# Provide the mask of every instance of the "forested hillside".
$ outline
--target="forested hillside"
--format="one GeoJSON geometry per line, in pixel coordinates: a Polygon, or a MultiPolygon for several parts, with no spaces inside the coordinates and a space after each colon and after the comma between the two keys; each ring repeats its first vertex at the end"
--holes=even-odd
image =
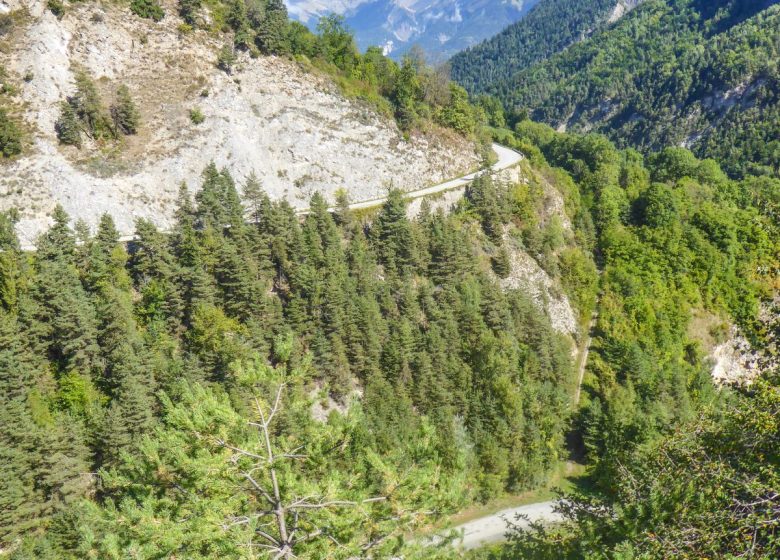
{"type": "Polygon", "coordinates": [[[377,214],[361,217],[348,210],[344,198],[333,215],[318,195],[311,200],[312,212],[301,223],[287,203],[272,203],[252,177],[241,186],[246,207],[229,172],[209,165],[194,204],[182,190],[175,231],[163,235],[145,220],[137,224],[137,240],[125,248],[107,215],[93,236],[60,211],[33,255],[20,252],[12,230],[14,215],[4,215],[0,274],[2,302],[2,432],[2,542],[15,558],[121,558],[131,549],[137,557],[250,558],[254,546],[289,547],[300,558],[349,557],[363,549],[396,554],[404,544],[399,534],[470,502],[539,485],[563,457],[574,379],[570,344],[524,291],[500,289],[516,251],[525,250],[559,281],[584,318],[592,308],[598,287],[591,250],[602,270],[600,312],[583,413],[576,418],[598,484],[606,492],[634,449],[650,446],[717,400],[705,349],[688,329],[695,308],[737,323],[757,342],[767,335],[756,323],[757,307],[777,277],[776,181],[767,179],[733,182],[712,161],[698,161],[685,150],[668,150],[644,162],[638,152],[619,152],[603,138],[565,136],[525,121],[518,145],[533,157],[522,182],[507,184],[484,178],[474,182],[453,214],[427,211],[410,221],[401,193],[395,190],[377,214]],[[544,216],[539,180],[552,184],[562,193],[573,230],[544,216]]]}
{"type": "MultiPolygon", "coordinates": [[[[509,107],[528,111],[532,118],[567,130],[604,132],[620,146],[633,146],[647,152],[678,144],[689,147],[700,156],[717,158],[731,175],[740,176],[747,172],[777,175],[780,169],[777,66],[780,31],[780,9],[774,1],[730,0],[652,0],[640,6],[608,29],[534,66],[478,80],[479,89],[496,95],[509,107]]],[[[514,51],[500,54],[511,61],[514,51]]],[[[474,87],[467,76],[463,84],[474,87]]]]}
{"type": "Polygon", "coordinates": [[[769,383],[763,381],[751,389],[732,396],[726,405],[718,409],[709,408],[665,439],[639,450],[626,460],[614,485],[614,494],[603,497],[572,495],[561,506],[566,522],[553,528],[538,527],[534,532],[514,532],[509,545],[500,551],[479,556],[493,560],[527,558],[555,560],[593,558],[696,558],[700,557],[727,558],[737,557],[776,558],[780,549],[776,537],[780,524],[780,497],[776,491],[780,482],[780,457],[778,443],[780,428],[780,393],[776,378],[769,383]]]}
{"type": "Polygon", "coordinates": [[[494,560],[522,558],[557,559],[605,558],[738,557],[775,558],[780,551],[775,534],[780,526],[780,497],[776,492],[780,462],[778,454],[778,366],[776,341],[780,335],[780,310],[777,306],[780,272],[779,180],[761,177],[730,181],[714,160],[697,160],[687,149],[669,148],[645,158],[633,150],[618,151],[605,137],[555,133],[551,128],[526,120],[517,125],[517,137],[534,157],[568,169],[580,187],[584,204],[593,211],[598,262],[602,271],[599,310],[585,381],[583,407],[575,419],[590,468],[590,491],[567,493],[558,506],[565,520],[562,525],[514,531],[509,544],[499,550],[478,552],[474,557],[494,560]],[[708,374],[705,340],[727,336],[722,320],[730,316],[739,323],[757,348],[765,348],[773,357],[762,370],[762,376],[735,387],[714,388],[708,374]],[[706,313],[716,320],[700,321],[706,313]]]}
{"type": "Polygon", "coordinates": [[[575,301],[592,302],[594,268],[586,250],[552,222],[539,233],[539,193],[532,183],[505,185],[483,178],[471,186],[460,210],[451,215],[427,212],[410,222],[399,190],[368,223],[343,208],[331,216],[319,195],[311,200],[312,211],[301,224],[289,204],[271,202],[252,177],[242,188],[252,223],[248,223],[230,173],[209,166],[194,206],[183,190],[175,230],[165,236],[144,220],[137,224],[137,241],[123,247],[110,217],[104,216],[94,236],[59,210],[33,255],[20,252],[13,233],[13,215],[4,215],[0,258],[2,346],[0,357],[1,542],[14,548],[23,536],[45,535],[20,547],[13,558],[118,558],[131,549],[137,557],[252,558],[247,544],[262,537],[266,506],[262,490],[273,485],[261,461],[269,453],[252,422],[269,411],[279,390],[282,402],[271,430],[273,449],[290,457],[278,466],[282,497],[292,503],[287,524],[300,524],[298,537],[287,537],[298,558],[349,557],[364,546],[389,551],[399,544],[390,537],[474,500],[538,485],[561,457],[573,373],[570,340],[554,331],[540,308],[519,290],[501,290],[512,247],[527,244],[568,287],[575,301]],[[309,541],[302,536],[317,531],[328,536],[309,541]],[[306,516],[319,503],[335,503],[306,516]],[[508,223],[515,241],[502,234],[508,223]]]}
{"type": "MultiPolygon", "coordinates": [[[[585,448],[595,466],[596,479],[608,490],[617,473],[624,452],[653,439],[674,424],[687,419],[711,396],[711,385],[701,357],[703,336],[690,329],[693,312],[704,309],[722,318],[731,316],[759,347],[773,336],[757,319],[760,300],[773,297],[778,287],[778,226],[775,215],[780,181],[754,177],[740,182],[730,181],[713,160],[698,160],[686,149],[668,148],[645,159],[634,150],[619,151],[603,137],[562,135],[542,125],[525,121],[517,126],[518,136],[540,147],[550,164],[566,167],[580,187],[584,199],[592,205],[597,240],[597,253],[602,271],[599,314],[586,381],[592,398],[582,417],[585,448]]],[[[716,338],[722,326],[716,321],[707,327],[716,338]]]]}
{"type": "MultiPolygon", "coordinates": [[[[338,17],[327,19],[318,36],[287,20],[280,1],[214,3],[137,1],[94,13],[122,29],[122,9],[156,24],[174,16],[182,37],[220,38],[215,70],[237,96],[252,84],[237,66],[258,61],[274,69],[277,55],[302,80],[333,80],[365,110],[392,113],[407,136],[436,125],[513,147],[526,157],[500,175],[486,170],[465,188],[409,204],[397,182],[377,209],[351,210],[351,183],[328,184],[333,201],[314,189],[301,213],[284,197],[274,197],[256,173],[204,161],[197,185],[178,182],[160,187],[179,192],[169,229],[138,216],[132,241],[122,242],[116,220],[106,212],[89,224],[57,206],[33,250],[23,248],[17,234],[20,211],[0,211],[0,559],[63,560],[452,558],[452,548],[424,546],[414,532],[469,506],[544,486],[570,458],[586,462],[589,494],[572,494],[563,504],[565,524],[517,536],[507,548],[479,556],[549,558],[779,557],[777,343],[780,336],[780,185],[770,162],[750,163],[777,121],[748,120],[710,128],[696,149],[728,131],[745,140],[720,163],[668,142],[672,125],[653,113],[641,152],[603,135],[560,132],[519,112],[508,115],[493,97],[474,98],[413,58],[397,65],[374,50],[360,55],[338,17]],[[745,339],[755,366],[731,386],[717,386],[712,377],[715,353],[735,332],[745,339]],[[565,303],[570,322],[555,316],[551,302],[565,303]],[[578,360],[588,354],[578,400],[578,360]]],[[[689,94],[706,83],[755,78],[725,115],[770,115],[769,104],[740,101],[771,97],[771,30],[780,10],[745,2],[713,5],[689,0],[651,0],[607,30],[526,71],[518,95],[540,95],[534,116],[552,115],[554,102],[599,87],[631,97],[644,91],[689,94]],[[577,55],[604,75],[590,82],[565,64],[577,55]]],[[[58,104],[60,135],[83,142],[55,147],[65,152],[126,150],[125,139],[152,125],[133,112],[132,94],[118,84],[111,109],[100,104],[104,83],[78,72],[75,93],[58,104]]],[[[15,109],[0,121],[0,140],[19,134],[17,89],[28,83],[16,70],[0,100],[15,109]]],[[[61,31],[57,19],[85,15],[94,5],[50,2],[38,24],[61,31]]],[[[299,138],[325,141],[299,121],[280,117],[299,138]]],[[[194,109],[185,116],[194,128],[222,115],[194,109]]],[[[328,154],[328,161],[344,158],[343,142],[328,154]]],[[[293,178],[273,170],[278,184],[294,184],[293,178]]],[[[20,151],[37,150],[21,132],[20,151]]],[[[319,100],[322,92],[310,86],[306,99],[319,100]]],[[[327,121],[334,135],[345,122],[327,121]]],[[[15,12],[9,27],[27,21],[15,12]]]]}
{"type": "Polygon", "coordinates": [[[542,0],[526,17],[505,29],[493,37],[452,57],[451,61],[453,78],[473,94],[491,92],[517,73],[560,52],[570,45],[583,40],[609,24],[612,17],[620,17],[628,8],[640,3],[636,0],[542,0]]]}

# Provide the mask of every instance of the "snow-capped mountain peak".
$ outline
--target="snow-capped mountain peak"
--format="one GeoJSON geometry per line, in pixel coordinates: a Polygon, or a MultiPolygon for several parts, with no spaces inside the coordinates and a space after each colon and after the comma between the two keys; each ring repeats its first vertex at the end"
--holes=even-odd
{"type": "Polygon", "coordinates": [[[519,19],[540,0],[296,0],[286,0],[290,14],[301,22],[313,27],[321,16],[331,13],[343,15],[348,25],[355,33],[360,49],[373,45],[380,45],[386,53],[397,56],[408,50],[414,44],[419,44],[433,60],[441,60],[498,32],[519,19]]]}

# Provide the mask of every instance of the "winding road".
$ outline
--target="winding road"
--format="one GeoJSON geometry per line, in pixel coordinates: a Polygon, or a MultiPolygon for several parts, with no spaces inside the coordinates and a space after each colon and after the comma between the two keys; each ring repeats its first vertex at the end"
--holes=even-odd
{"type": "MultiPolygon", "coordinates": [[[[404,193],[406,199],[414,199],[443,192],[464,186],[474,180],[481,171],[480,170],[439,184],[404,193]]],[[[522,160],[525,157],[520,153],[497,143],[493,143],[492,148],[499,159],[490,167],[494,171],[500,171],[513,166],[522,160]]],[[[349,207],[355,210],[371,208],[381,205],[386,201],[386,197],[382,197],[351,203],[349,207]]],[[[309,209],[299,209],[296,214],[303,215],[308,213],[309,209]]]]}
{"type": "MultiPolygon", "coordinates": [[[[471,521],[455,527],[449,530],[461,534],[453,543],[455,547],[465,551],[506,540],[506,535],[510,522],[514,525],[520,527],[527,527],[530,522],[555,522],[561,520],[561,515],[553,511],[554,501],[547,501],[506,509],[491,515],[471,521]],[[525,519],[517,519],[517,515],[524,515],[525,519]]],[[[442,537],[435,537],[431,541],[431,545],[442,541],[442,537]]]]}
{"type": "MultiPolygon", "coordinates": [[[[414,199],[435,194],[464,186],[474,180],[481,171],[480,170],[442,183],[405,193],[406,199],[414,199]]],[[[498,159],[490,168],[494,171],[500,171],[513,166],[525,158],[521,153],[496,143],[493,143],[492,148],[498,159]]],[[[352,203],[348,206],[354,210],[371,208],[381,205],[386,201],[386,197],[371,199],[352,203]]],[[[125,235],[120,237],[120,241],[127,242],[135,239],[135,235],[125,235]]],[[[310,212],[307,207],[296,211],[296,215],[303,216],[310,212]]],[[[33,245],[23,247],[24,250],[35,250],[33,245]]]]}

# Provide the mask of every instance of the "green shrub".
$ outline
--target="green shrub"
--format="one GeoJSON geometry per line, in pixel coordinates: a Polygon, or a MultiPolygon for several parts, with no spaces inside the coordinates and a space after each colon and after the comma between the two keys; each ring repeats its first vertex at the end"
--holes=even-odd
{"type": "Polygon", "coordinates": [[[217,64],[218,68],[231,75],[233,65],[236,61],[237,58],[234,51],[233,45],[229,44],[225,44],[220,51],[218,55],[217,64]]]}
{"type": "Polygon", "coordinates": [[[201,5],[201,0],[179,0],[179,14],[188,26],[196,25],[197,13],[201,5]]]}
{"type": "Polygon", "coordinates": [[[151,19],[156,22],[162,20],[165,14],[163,10],[156,0],[132,0],[130,7],[131,11],[140,17],[151,19]]]}
{"type": "Polygon", "coordinates": [[[189,115],[190,119],[194,125],[199,125],[205,121],[205,117],[200,108],[199,107],[195,107],[190,110],[189,115]]]}
{"type": "Polygon", "coordinates": [[[20,130],[16,123],[9,117],[5,110],[0,108],[0,154],[5,157],[11,157],[20,154],[22,149],[21,139],[22,135],[20,130]]]}
{"type": "Polygon", "coordinates": [[[125,85],[121,85],[117,90],[116,101],[111,107],[111,113],[115,129],[125,135],[131,135],[136,133],[140,122],[140,115],[130,95],[129,89],[125,85]]]}
{"type": "Polygon", "coordinates": [[[65,11],[65,6],[61,0],[48,0],[47,5],[49,9],[57,18],[61,18],[65,11]]]}

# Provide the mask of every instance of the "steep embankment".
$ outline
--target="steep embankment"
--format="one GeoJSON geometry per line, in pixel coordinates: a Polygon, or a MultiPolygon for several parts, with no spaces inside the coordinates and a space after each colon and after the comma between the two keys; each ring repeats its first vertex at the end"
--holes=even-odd
{"type": "MultiPolygon", "coordinates": [[[[14,16],[1,37],[0,64],[6,68],[16,94],[13,98],[28,135],[28,148],[22,158],[0,169],[0,209],[17,208],[22,212],[18,228],[22,243],[31,243],[50,221],[48,215],[58,201],[74,219],[84,218],[91,225],[103,211],[113,215],[122,234],[132,232],[135,217],[148,217],[165,229],[168,225],[179,184],[184,180],[191,189],[199,186],[202,169],[210,162],[229,167],[239,182],[254,171],[271,197],[286,198],[293,206],[304,207],[315,190],[330,196],[339,188],[346,188],[353,200],[377,198],[391,185],[414,190],[466,172],[478,162],[472,144],[453,134],[440,131],[405,139],[394,123],[363,103],[346,99],[331,81],[292,62],[275,57],[241,58],[230,76],[215,67],[222,40],[203,31],[182,32],[179,19],[171,14],[158,23],[137,17],[122,7],[74,2],[59,20],[38,0],[2,0],[0,11],[14,16]],[[100,147],[88,141],[81,149],[60,146],[54,133],[60,102],[75,91],[75,73],[84,69],[94,80],[103,99],[109,104],[120,84],[127,85],[142,115],[138,135],[124,137],[119,146],[100,147]],[[196,125],[189,116],[191,109],[199,108],[206,120],[196,125]]],[[[165,13],[176,14],[172,2],[165,13]]]]}

